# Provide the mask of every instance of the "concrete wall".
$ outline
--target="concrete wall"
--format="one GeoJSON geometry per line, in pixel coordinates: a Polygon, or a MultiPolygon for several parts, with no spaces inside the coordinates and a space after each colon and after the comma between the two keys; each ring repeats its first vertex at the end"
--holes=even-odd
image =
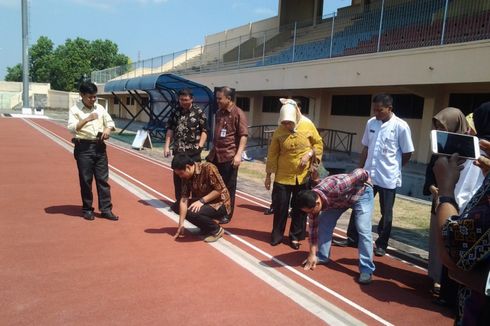
{"type": "MultiPolygon", "coordinates": [[[[50,89],[50,83],[30,83],[30,89],[29,93],[30,97],[30,103],[31,107],[37,107],[59,109],[65,109],[67,110],[76,103],[79,98],[79,94],[75,92],[67,92],[50,89]]],[[[12,95],[10,99],[10,106],[8,109],[14,108],[22,103],[22,82],[10,82],[0,81],[0,93],[11,93],[12,95]]]]}
{"type": "Polygon", "coordinates": [[[68,92],[53,90],[49,90],[48,93],[48,106],[49,108],[60,109],[68,109],[76,103],[76,102],[80,97],[78,93],[72,92],[68,92]]]}
{"type": "Polygon", "coordinates": [[[277,28],[279,23],[278,16],[275,16],[270,18],[255,22],[240,26],[232,29],[217,33],[205,36],[205,44],[208,45],[232,39],[237,38],[242,35],[250,35],[256,33],[263,32],[272,29],[277,28]]]}
{"type": "Polygon", "coordinates": [[[311,25],[315,22],[320,21],[322,17],[323,4],[323,0],[304,0],[300,1],[294,0],[279,0],[279,14],[280,26],[290,25],[295,22],[300,22],[301,26],[311,25]]]}
{"type": "MultiPolygon", "coordinates": [[[[22,82],[18,82],[0,81],[0,92],[22,92],[23,86],[22,82]]],[[[50,88],[50,84],[48,83],[29,83],[30,91],[30,93],[44,94],[48,94],[47,93],[50,88]]]]}

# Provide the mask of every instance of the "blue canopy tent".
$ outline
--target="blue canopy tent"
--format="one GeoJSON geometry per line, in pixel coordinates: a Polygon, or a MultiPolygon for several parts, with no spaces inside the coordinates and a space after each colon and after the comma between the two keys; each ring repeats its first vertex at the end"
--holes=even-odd
{"type": "Polygon", "coordinates": [[[193,93],[194,103],[200,106],[206,113],[208,117],[208,124],[212,123],[211,119],[214,112],[214,98],[213,93],[208,87],[172,74],[156,74],[127,79],[110,81],[105,84],[104,91],[111,94],[118,99],[123,108],[130,114],[131,120],[121,129],[120,134],[126,130],[136,119],[143,111],[149,116],[149,121],[146,127],[152,137],[159,140],[164,140],[166,131],[165,126],[171,112],[179,107],[177,91],[185,88],[190,89],[193,93]],[[116,92],[126,92],[132,97],[139,107],[139,111],[134,114],[127,107],[118,97],[116,92]],[[148,94],[148,102],[139,92],[139,90],[148,94]]]}

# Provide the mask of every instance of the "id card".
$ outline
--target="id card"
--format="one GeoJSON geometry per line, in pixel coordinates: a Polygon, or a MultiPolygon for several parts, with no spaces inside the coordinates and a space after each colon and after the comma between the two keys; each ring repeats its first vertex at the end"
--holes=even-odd
{"type": "Polygon", "coordinates": [[[222,130],[221,128],[220,137],[222,138],[226,137],[226,132],[227,134],[226,129],[227,128],[223,128],[222,130]]]}

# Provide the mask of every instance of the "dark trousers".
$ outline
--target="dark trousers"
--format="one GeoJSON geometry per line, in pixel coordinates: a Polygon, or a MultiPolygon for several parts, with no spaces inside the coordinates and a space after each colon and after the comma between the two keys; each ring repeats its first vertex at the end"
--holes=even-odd
{"type": "Polygon", "coordinates": [[[189,210],[187,211],[186,218],[187,220],[199,228],[204,235],[214,235],[219,231],[220,227],[216,221],[220,219],[227,213],[223,205],[219,210],[216,210],[212,207],[208,205],[203,205],[197,214],[189,210]]]}
{"type": "Polygon", "coordinates": [[[306,184],[300,185],[286,185],[274,182],[272,194],[272,204],[274,212],[273,225],[271,236],[271,242],[278,242],[282,241],[289,213],[290,203],[292,208],[291,213],[291,226],[289,232],[290,240],[296,240],[294,241],[304,240],[306,235],[306,214],[299,209],[296,205],[296,195],[302,190],[308,189],[306,184]]]}
{"type": "Polygon", "coordinates": [[[235,199],[237,180],[238,168],[233,166],[231,161],[229,162],[218,163],[216,162],[211,162],[217,167],[220,174],[230,194],[231,207],[231,211],[228,216],[231,221],[234,211],[235,199]]]}
{"type": "MultiPolygon", "coordinates": [[[[386,249],[388,245],[388,240],[389,240],[392,227],[393,213],[393,208],[396,196],[396,189],[388,189],[380,187],[375,185],[373,188],[375,197],[378,192],[379,194],[381,217],[377,228],[378,238],[375,242],[377,247],[381,248],[386,249]]],[[[350,241],[357,243],[358,241],[358,236],[357,231],[355,225],[355,215],[353,210],[350,218],[347,232],[347,236],[350,241]]]]}
{"type": "Polygon", "coordinates": [[[112,210],[110,187],[108,183],[109,172],[108,167],[108,160],[106,152],[106,145],[102,142],[91,142],[75,141],[74,156],[76,160],[79,174],[79,178],[83,208],[83,211],[91,211],[95,208],[92,207],[93,200],[92,185],[93,178],[95,177],[96,185],[98,196],[98,202],[99,210],[104,213],[109,212],[112,210]]]}
{"type": "MultiPolygon", "coordinates": [[[[173,179],[175,194],[176,202],[175,200],[175,205],[178,205],[179,202],[181,197],[182,181],[174,172],[173,175],[173,179]]],[[[199,151],[191,151],[187,152],[181,152],[181,153],[186,154],[194,161],[196,162],[200,162],[201,160],[201,152],[199,151]]],[[[172,153],[175,155],[180,153],[172,153]]]]}

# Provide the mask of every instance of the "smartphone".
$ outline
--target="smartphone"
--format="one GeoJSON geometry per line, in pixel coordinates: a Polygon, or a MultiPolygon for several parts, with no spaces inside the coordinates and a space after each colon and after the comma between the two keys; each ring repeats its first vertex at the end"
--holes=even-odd
{"type": "Polygon", "coordinates": [[[102,137],[103,133],[102,132],[98,132],[96,136],[97,141],[98,140],[102,140],[102,137]]]}
{"type": "Polygon", "coordinates": [[[467,159],[475,160],[480,156],[479,139],[474,136],[463,134],[452,133],[443,131],[435,130],[431,130],[431,148],[433,153],[437,155],[447,155],[449,156],[457,152],[460,157],[467,159]]]}

